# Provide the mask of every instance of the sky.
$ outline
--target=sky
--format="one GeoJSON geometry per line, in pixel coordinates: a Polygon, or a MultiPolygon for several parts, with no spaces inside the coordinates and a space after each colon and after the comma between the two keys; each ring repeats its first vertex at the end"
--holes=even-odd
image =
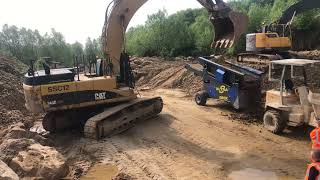
{"type": "MultiPolygon", "coordinates": [[[[68,43],[73,43],[77,41],[84,44],[87,38],[88,37],[95,38],[101,35],[102,27],[104,20],[105,9],[111,0],[0,0],[0,26],[1,28],[4,24],[15,25],[19,27],[25,27],[31,29],[38,29],[41,34],[51,31],[51,28],[55,28],[55,30],[62,33],[68,43]]],[[[165,8],[170,15],[180,10],[191,8],[199,8],[202,6],[195,0],[149,0],[146,4],[141,7],[130,22],[129,27],[135,26],[139,24],[143,24],[147,19],[147,15],[153,14],[159,10],[165,8]]]]}

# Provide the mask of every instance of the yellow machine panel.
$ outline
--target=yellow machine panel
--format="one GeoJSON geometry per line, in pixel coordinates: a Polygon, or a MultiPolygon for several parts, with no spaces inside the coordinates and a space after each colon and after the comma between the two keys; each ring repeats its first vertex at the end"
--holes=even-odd
{"type": "Polygon", "coordinates": [[[109,78],[99,77],[95,77],[93,81],[93,89],[98,90],[112,89],[116,89],[116,79],[114,78],[109,78]]]}
{"type": "Polygon", "coordinates": [[[88,77],[83,74],[79,74],[79,81],[77,76],[74,81],[57,83],[52,83],[40,85],[32,86],[24,84],[24,89],[26,101],[26,105],[28,109],[32,112],[37,113],[49,111],[54,111],[64,109],[70,109],[83,107],[100,104],[107,103],[126,101],[137,98],[133,90],[128,88],[122,89],[117,88],[116,79],[112,77],[88,77]]]}
{"type": "Polygon", "coordinates": [[[45,85],[41,85],[41,94],[42,96],[58,94],[65,93],[75,92],[76,91],[76,87],[75,82],[68,82],[64,83],[58,83],[45,85]]]}
{"type": "Polygon", "coordinates": [[[280,36],[276,33],[254,33],[252,34],[247,34],[246,37],[246,51],[249,52],[258,52],[266,50],[287,50],[291,48],[292,43],[290,38],[288,37],[278,37],[280,36]]]}
{"type": "Polygon", "coordinates": [[[276,33],[257,33],[256,36],[256,48],[290,48],[291,46],[291,42],[290,38],[286,37],[278,37],[280,36],[276,33]]]}

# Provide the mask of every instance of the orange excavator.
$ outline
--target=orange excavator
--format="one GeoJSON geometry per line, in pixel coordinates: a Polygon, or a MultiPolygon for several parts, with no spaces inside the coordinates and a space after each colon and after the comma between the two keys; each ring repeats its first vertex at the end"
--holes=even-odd
{"type": "Polygon", "coordinates": [[[291,49],[292,45],[291,24],[295,16],[304,12],[320,8],[320,1],[310,0],[301,0],[296,3],[292,5],[283,12],[281,17],[276,21],[266,26],[262,27],[261,32],[257,33],[251,33],[246,35],[246,53],[238,54],[237,62],[245,62],[252,63],[267,64],[273,60],[277,60],[291,58],[288,52],[291,49]]]}
{"type": "MultiPolygon", "coordinates": [[[[146,119],[154,116],[158,114],[162,111],[163,103],[161,97],[145,98],[138,98],[134,90],[134,80],[130,66],[129,57],[125,50],[125,46],[124,42],[126,29],[131,19],[136,12],[147,0],[113,0],[108,6],[106,13],[102,36],[103,46],[103,50],[106,58],[102,60],[97,60],[95,74],[80,73],[79,68],[52,69],[44,64],[44,70],[36,71],[31,67],[25,77],[23,86],[27,109],[34,113],[45,113],[43,121],[43,127],[48,131],[53,133],[77,125],[82,125],[85,137],[98,139],[118,133],[122,132],[130,127],[138,120],[146,119]]],[[[235,12],[221,0],[198,0],[208,11],[210,15],[210,19],[215,28],[215,43],[217,47],[231,47],[235,42],[246,29],[248,22],[247,16],[241,13],[235,12]]]]}

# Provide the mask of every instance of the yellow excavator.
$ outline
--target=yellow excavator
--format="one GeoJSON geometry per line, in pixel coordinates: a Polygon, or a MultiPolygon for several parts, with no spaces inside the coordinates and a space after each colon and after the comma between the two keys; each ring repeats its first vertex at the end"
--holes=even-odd
{"type": "Polygon", "coordinates": [[[284,11],[281,17],[277,21],[270,24],[266,26],[262,27],[261,32],[257,33],[251,33],[246,35],[246,53],[238,54],[237,58],[238,62],[242,62],[257,63],[266,64],[273,60],[277,60],[291,58],[288,52],[292,46],[292,42],[291,25],[294,18],[297,15],[304,12],[315,9],[320,8],[320,1],[310,0],[301,0],[294,4],[284,11]]]}
{"type": "MultiPolygon", "coordinates": [[[[102,36],[103,50],[106,58],[102,60],[97,60],[95,73],[88,74],[81,72],[79,66],[74,68],[50,69],[49,65],[44,64],[44,70],[36,71],[31,67],[25,76],[23,86],[26,104],[27,109],[33,113],[44,113],[43,124],[44,129],[53,133],[68,128],[76,126],[83,126],[84,136],[90,138],[98,139],[122,132],[132,126],[137,120],[146,119],[156,115],[162,111],[163,105],[161,97],[145,98],[138,98],[134,90],[134,80],[130,66],[129,57],[125,50],[124,42],[126,29],[131,19],[136,12],[147,0],[113,0],[108,6],[106,13],[102,36]]],[[[216,32],[214,42],[220,47],[231,47],[234,43],[246,29],[248,22],[247,16],[241,13],[235,12],[222,1],[218,0],[214,2],[211,0],[198,0],[208,11],[216,32]]]]}

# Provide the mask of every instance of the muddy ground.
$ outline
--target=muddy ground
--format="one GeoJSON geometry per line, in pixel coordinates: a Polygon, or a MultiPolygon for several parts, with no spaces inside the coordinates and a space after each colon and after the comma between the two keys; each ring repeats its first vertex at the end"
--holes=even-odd
{"type": "MultiPolygon", "coordinates": [[[[307,135],[313,128],[303,127],[286,129],[284,133],[279,136],[270,133],[262,127],[261,120],[258,113],[237,112],[229,106],[212,100],[204,107],[197,106],[193,100],[193,94],[202,88],[201,79],[184,70],[184,64],[192,62],[192,60],[178,59],[174,61],[164,61],[158,58],[134,58],[132,66],[135,72],[139,94],[143,96],[161,96],[164,101],[164,108],[161,114],[155,118],[142,122],[138,122],[136,126],[121,134],[99,141],[84,138],[80,131],[75,130],[53,135],[44,133],[41,137],[28,131],[30,122],[7,128],[17,122],[29,122],[24,119],[39,120],[39,116],[32,119],[22,106],[23,100],[14,101],[14,98],[23,98],[21,88],[8,89],[10,81],[1,84],[8,97],[12,93],[17,93],[12,100],[19,107],[11,106],[3,101],[2,111],[7,115],[5,119],[10,118],[10,113],[19,114],[16,118],[9,121],[1,120],[0,137],[0,150],[8,156],[0,158],[3,161],[21,177],[26,179],[34,177],[42,178],[51,173],[57,174],[68,179],[112,179],[243,179],[302,179],[309,159],[310,142],[307,135]],[[40,161],[25,162],[31,159],[40,159],[40,161]],[[44,168],[46,164],[52,165],[44,168]]],[[[41,129],[41,122],[36,121],[33,129],[41,129]]],[[[15,77],[17,82],[21,75],[16,73],[15,77]]]]}
{"type": "MultiPolygon", "coordinates": [[[[244,176],[242,179],[253,179],[257,177],[264,179],[303,179],[309,153],[308,131],[311,129],[305,127],[287,130],[280,136],[269,133],[260,125],[252,124],[248,125],[231,118],[232,110],[224,105],[210,101],[206,107],[196,106],[192,99],[180,90],[159,89],[141,93],[145,96],[154,96],[161,95],[164,101],[164,108],[162,113],[156,118],[139,123],[134,127],[119,135],[99,141],[82,138],[79,133],[66,133],[55,138],[59,142],[58,149],[70,149],[71,154],[83,153],[90,157],[89,159],[95,163],[116,167],[116,171],[112,168],[108,168],[103,172],[123,172],[135,179],[238,179],[234,177],[244,176]]],[[[103,177],[98,173],[94,173],[89,177],[103,177]]]]}
{"type": "Polygon", "coordinates": [[[240,179],[297,179],[303,179],[306,166],[309,160],[309,145],[308,133],[313,128],[305,127],[287,129],[281,136],[271,134],[263,128],[259,112],[251,113],[234,111],[230,106],[214,101],[209,101],[207,107],[198,107],[193,100],[193,94],[202,89],[202,83],[200,78],[194,76],[182,67],[187,63],[193,63],[189,60],[165,61],[158,58],[134,58],[132,65],[135,73],[140,96],[161,96],[164,101],[164,108],[162,112],[157,118],[137,123],[136,126],[121,134],[98,142],[84,138],[77,132],[60,135],[54,138],[59,142],[56,147],[66,155],[74,158],[74,163],[79,163],[73,172],[85,172],[91,165],[91,171],[81,176],[83,179],[110,177],[121,172],[133,179],[240,179]]]}

